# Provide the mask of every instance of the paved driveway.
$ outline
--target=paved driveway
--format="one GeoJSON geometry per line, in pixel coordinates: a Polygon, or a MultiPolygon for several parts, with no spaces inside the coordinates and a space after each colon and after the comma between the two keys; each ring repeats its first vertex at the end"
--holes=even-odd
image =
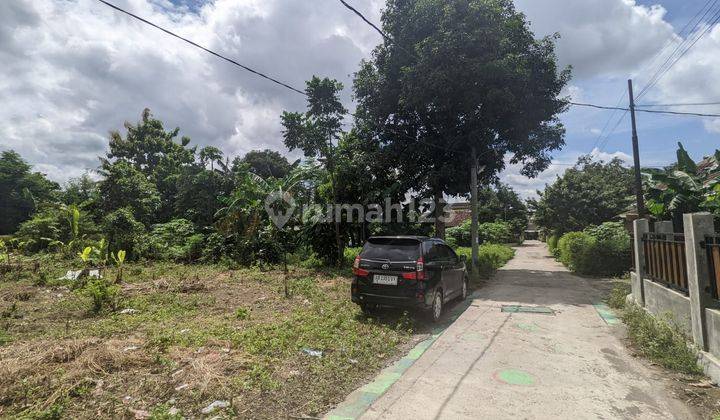
{"type": "Polygon", "coordinates": [[[631,356],[620,338],[622,325],[608,325],[594,305],[602,300],[602,293],[588,280],[574,276],[549,256],[543,243],[529,241],[517,249],[517,256],[480,292],[480,296],[384,394],[374,402],[361,418],[368,419],[459,419],[595,419],[638,418],[647,419],[694,418],[683,404],[669,395],[659,372],[648,368],[631,356]],[[555,314],[501,312],[502,305],[542,306],[552,309],[555,314]]]}

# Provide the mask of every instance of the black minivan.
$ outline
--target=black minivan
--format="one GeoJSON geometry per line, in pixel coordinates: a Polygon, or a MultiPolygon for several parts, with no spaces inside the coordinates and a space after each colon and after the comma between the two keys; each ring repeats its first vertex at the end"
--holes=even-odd
{"type": "Polygon", "coordinates": [[[461,258],[441,239],[416,236],[379,236],[368,239],[353,265],[354,276],[351,288],[352,301],[361,306],[363,311],[368,312],[379,306],[412,307],[430,311],[435,322],[439,319],[445,303],[455,298],[466,299],[468,291],[468,279],[464,258],[461,258]]]}

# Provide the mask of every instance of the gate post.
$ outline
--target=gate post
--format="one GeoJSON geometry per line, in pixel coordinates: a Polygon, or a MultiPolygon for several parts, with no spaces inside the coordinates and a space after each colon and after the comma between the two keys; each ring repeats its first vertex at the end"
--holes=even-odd
{"type": "Polygon", "coordinates": [[[645,303],[644,282],[643,283],[645,266],[644,265],[645,257],[644,259],[643,235],[649,232],[649,223],[647,219],[638,219],[633,221],[634,239],[633,250],[635,258],[635,269],[634,278],[631,274],[631,282],[632,296],[636,304],[644,307],[645,303]]]}
{"type": "Polygon", "coordinates": [[[705,308],[709,305],[711,298],[710,290],[709,267],[706,251],[703,247],[705,236],[714,234],[714,225],[713,216],[708,213],[683,214],[688,278],[688,288],[690,300],[690,310],[693,341],[703,350],[708,350],[705,308]]]}

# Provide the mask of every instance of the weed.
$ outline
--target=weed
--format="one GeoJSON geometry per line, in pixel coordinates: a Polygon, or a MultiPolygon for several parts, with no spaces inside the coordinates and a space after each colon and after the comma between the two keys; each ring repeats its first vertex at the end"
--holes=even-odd
{"type": "Polygon", "coordinates": [[[616,282],[616,283],[609,295],[606,299],[606,303],[613,309],[621,309],[625,308],[627,295],[631,292],[631,288],[630,283],[626,280],[616,282]]]}
{"type": "Polygon", "coordinates": [[[240,320],[245,320],[249,318],[250,316],[250,312],[247,308],[243,307],[241,307],[236,309],[235,313],[235,317],[240,320]]]}
{"type": "Polygon", "coordinates": [[[622,314],[622,318],[628,327],[628,335],[641,354],[653,361],[667,368],[689,374],[700,374],[703,370],[697,365],[695,351],[687,346],[687,338],[669,314],[661,317],[654,317],[637,305],[628,305],[622,314]]]}
{"type": "Polygon", "coordinates": [[[91,312],[96,314],[102,311],[103,307],[115,307],[117,298],[119,294],[119,287],[108,284],[103,278],[93,278],[88,280],[88,281],[84,288],[80,290],[81,295],[91,298],[91,312]]]}
{"type": "Polygon", "coordinates": [[[149,420],[180,420],[184,418],[181,412],[178,410],[173,411],[171,407],[166,404],[161,404],[154,407],[150,412],[149,420]]]}
{"type": "Polygon", "coordinates": [[[0,330],[0,346],[3,346],[9,344],[12,340],[10,335],[5,331],[1,329],[0,330]]]}

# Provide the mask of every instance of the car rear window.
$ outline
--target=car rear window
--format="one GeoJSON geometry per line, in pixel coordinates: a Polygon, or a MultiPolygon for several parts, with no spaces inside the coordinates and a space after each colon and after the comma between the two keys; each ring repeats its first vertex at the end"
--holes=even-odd
{"type": "Polygon", "coordinates": [[[394,261],[416,261],[420,256],[420,244],[417,240],[407,239],[381,238],[377,239],[371,239],[364,245],[361,257],[365,259],[387,260],[394,261]]]}

